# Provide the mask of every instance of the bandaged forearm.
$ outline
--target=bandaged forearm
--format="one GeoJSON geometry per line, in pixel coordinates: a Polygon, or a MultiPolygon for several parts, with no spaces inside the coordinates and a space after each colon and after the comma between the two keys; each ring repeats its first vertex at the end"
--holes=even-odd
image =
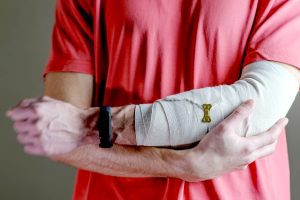
{"type": "Polygon", "coordinates": [[[241,126],[241,135],[246,136],[258,134],[268,129],[278,120],[286,115],[294,100],[299,90],[299,83],[294,76],[276,62],[260,61],[245,66],[240,79],[231,85],[222,85],[214,87],[209,87],[200,89],[196,89],[167,97],[156,101],[152,104],[145,104],[137,105],[135,111],[135,126],[137,145],[142,146],[175,146],[189,144],[200,141],[203,136],[225,118],[244,101],[252,98],[255,102],[255,107],[249,117],[241,126]]]}

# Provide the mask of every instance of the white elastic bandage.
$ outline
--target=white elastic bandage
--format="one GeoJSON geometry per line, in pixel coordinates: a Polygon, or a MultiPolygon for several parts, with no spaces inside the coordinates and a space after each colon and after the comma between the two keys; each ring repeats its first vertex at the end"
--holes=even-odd
{"type": "Polygon", "coordinates": [[[137,145],[144,146],[173,146],[185,144],[190,144],[200,140],[206,133],[225,118],[236,108],[243,102],[249,99],[255,100],[255,107],[250,116],[241,127],[241,133],[246,133],[245,136],[257,134],[267,130],[278,120],[286,115],[294,100],[298,92],[299,84],[293,75],[277,63],[268,61],[260,61],[245,66],[240,79],[231,85],[222,85],[200,89],[196,89],[167,97],[156,101],[152,104],[142,104],[136,106],[135,115],[135,125],[137,145]],[[203,104],[209,104],[212,106],[208,114],[211,119],[209,123],[202,122],[204,114],[203,104]]]}

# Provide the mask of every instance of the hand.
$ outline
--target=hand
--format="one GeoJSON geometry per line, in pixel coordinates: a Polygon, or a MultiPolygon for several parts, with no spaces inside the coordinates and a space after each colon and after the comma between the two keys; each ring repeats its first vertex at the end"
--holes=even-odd
{"type": "Polygon", "coordinates": [[[275,150],[278,138],[283,128],[287,125],[288,121],[286,117],[275,123],[269,130],[258,135],[247,137],[242,137],[239,132],[240,128],[239,126],[246,120],[250,113],[254,103],[251,99],[236,109],[233,113],[208,133],[195,148],[188,150],[187,157],[190,171],[184,175],[184,179],[191,181],[195,181],[211,179],[231,171],[244,168],[252,162],[258,159],[272,154],[275,150]]]}
{"type": "Polygon", "coordinates": [[[14,121],[14,128],[17,133],[17,139],[24,147],[24,151],[29,154],[35,155],[48,156],[50,157],[54,155],[66,153],[82,145],[92,143],[98,143],[98,132],[96,129],[97,122],[99,114],[99,108],[80,109],[68,103],[45,96],[44,97],[32,99],[27,99],[22,101],[16,106],[7,112],[7,116],[14,121]]]}

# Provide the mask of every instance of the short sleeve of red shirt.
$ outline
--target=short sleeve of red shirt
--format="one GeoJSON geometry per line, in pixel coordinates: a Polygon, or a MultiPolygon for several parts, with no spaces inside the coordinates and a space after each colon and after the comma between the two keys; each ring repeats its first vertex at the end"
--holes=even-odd
{"type": "Polygon", "coordinates": [[[259,4],[256,17],[248,43],[244,65],[246,65],[252,62],[262,60],[269,60],[276,61],[292,65],[296,67],[300,68],[300,53],[299,55],[300,47],[300,1],[295,0],[279,0],[275,1],[263,0],[258,3],[259,4]]]}
{"type": "Polygon", "coordinates": [[[45,69],[44,70],[44,76],[50,72],[75,72],[89,74],[94,74],[93,53],[93,33],[91,12],[91,8],[88,4],[89,1],[71,0],[58,0],[56,5],[55,22],[52,35],[52,45],[50,57],[45,69]]]}

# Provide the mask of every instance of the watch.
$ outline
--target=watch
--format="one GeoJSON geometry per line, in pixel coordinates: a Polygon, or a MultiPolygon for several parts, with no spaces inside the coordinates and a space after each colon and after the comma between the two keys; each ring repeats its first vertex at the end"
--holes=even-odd
{"type": "Polygon", "coordinates": [[[99,147],[104,148],[111,148],[113,145],[112,139],[112,135],[111,116],[111,107],[105,106],[101,106],[100,108],[100,112],[98,121],[99,139],[100,140],[99,147]]]}

